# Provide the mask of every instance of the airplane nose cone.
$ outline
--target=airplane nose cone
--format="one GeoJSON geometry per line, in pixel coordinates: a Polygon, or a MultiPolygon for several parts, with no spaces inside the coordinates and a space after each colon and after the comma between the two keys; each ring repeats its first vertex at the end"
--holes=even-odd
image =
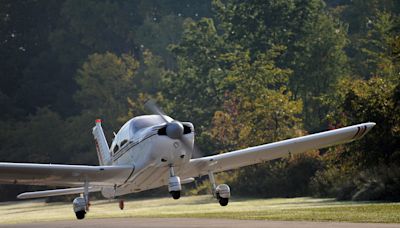
{"type": "Polygon", "coordinates": [[[174,121],[170,123],[168,123],[166,130],[166,132],[167,136],[173,139],[181,139],[181,138],[183,135],[184,129],[183,125],[179,122],[178,121],[174,121]]]}

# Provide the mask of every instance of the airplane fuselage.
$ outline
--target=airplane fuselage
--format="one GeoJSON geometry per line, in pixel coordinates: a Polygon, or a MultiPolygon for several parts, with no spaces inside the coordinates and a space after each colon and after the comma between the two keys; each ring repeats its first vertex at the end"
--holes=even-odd
{"type": "MultiPolygon", "coordinates": [[[[116,135],[111,146],[110,150],[112,161],[112,165],[134,165],[134,170],[126,180],[125,183],[114,187],[104,187],[102,191],[103,196],[110,198],[117,196],[146,190],[163,186],[168,184],[169,172],[170,167],[174,167],[176,173],[179,174],[184,167],[189,161],[192,155],[190,151],[186,151],[180,140],[173,139],[162,133],[162,129],[167,125],[154,119],[154,125],[149,126],[139,129],[135,129],[137,124],[138,120],[150,120],[155,117],[154,115],[136,117],[127,122],[116,135]]],[[[193,125],[190,123],[182,123],[191,128],[189,133],[183,135],[193,146],[194,136],[193,125]]]]}

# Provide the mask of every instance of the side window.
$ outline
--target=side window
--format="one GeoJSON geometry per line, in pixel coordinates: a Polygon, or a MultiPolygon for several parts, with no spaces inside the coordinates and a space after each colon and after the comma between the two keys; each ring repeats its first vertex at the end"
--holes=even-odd
{"type": "Polygon", "coordinates": [[[113,150],[114,153],[116,153],[119,149],[118,145],[115,145],[114,149],[113,150]]]}
{"type": "Polygon", "coordinates": [[[126,140],[124,140],[120,143],[120,147],[124,147],[122,146],[124,145],[129,141],[125,139],[126,140]]]}

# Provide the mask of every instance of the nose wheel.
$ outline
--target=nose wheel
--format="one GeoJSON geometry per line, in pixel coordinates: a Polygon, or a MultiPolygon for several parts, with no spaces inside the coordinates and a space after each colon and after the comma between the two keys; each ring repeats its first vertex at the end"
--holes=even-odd
{"type": "Polygon", "coordinates": [[[175,199],[176,200],[180,198],[181,192],[182,191],[171,191],[170,193],[174,200],[175,199]]]}
{"type": "Polygon", "coordinates": [[[171,166],[170,167],[170,175],[168,189],[172,197],[176,200],[180,198],[181,194],[181,182],[179,177],[177,176],[175,176],[174,168],[171,166]]]}

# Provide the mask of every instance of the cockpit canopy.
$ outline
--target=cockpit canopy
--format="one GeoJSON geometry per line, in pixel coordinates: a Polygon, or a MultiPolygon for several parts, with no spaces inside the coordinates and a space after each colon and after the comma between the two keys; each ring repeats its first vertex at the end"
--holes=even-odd
{"type": "MultiPolygon", "coordinates": [[[[111,151],[115,152],[132,138],[141,130],[148,127],[165,123],[161,116],[157,115],[143,115],[145,116],[140,116],[133,118],[124,124],[118,132],[115,137],[112,143],[111,147],[111,151]]],[[[172,121],[173,119],[167,116],[164,116],[167,120],[172,121]]]]}

